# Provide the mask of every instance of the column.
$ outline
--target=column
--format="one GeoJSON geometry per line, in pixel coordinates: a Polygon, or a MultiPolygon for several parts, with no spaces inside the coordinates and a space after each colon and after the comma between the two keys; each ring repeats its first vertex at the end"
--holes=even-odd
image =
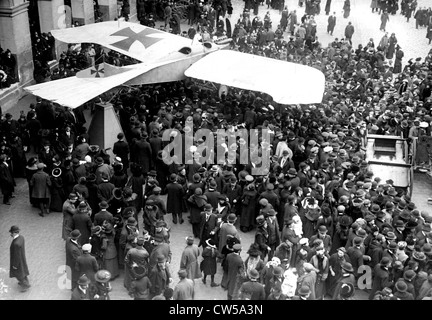
{"type": "MultiPolygon", "coordinates": [[[[123,131],[116,113],[112,104],[108,103],[96,103],[95,108],[95,113],[93,114],[91,122],[89,126],[88,132],[89,136],[89,144],[98,145],[101,149],[112,148],[113,144],[117,141],[117,134],[123,131]]],[[[115,157],[111,150],[107,151],[110,156],[112,160],[115,157]]]]}
{"type": "Polygon", "coordinates": [[[129,21],[136,22],[138,20],[137,15],[137,0],[129,0],[130,4],[130,10],[129,21]]]}
{"type": "Polygon", "coordinates": [[[66,8],[64,4],[64,0],[38,0],[39,19],[40,23],[41,31],[46,33],[52,30],[57,29],[61,29],[66,28],[66,16],[69,12],[70,15],[70,8],[66,8]]]}
{"type": "Polygon", "coordinates": [[[73,0],[71,1],[72,7],[72,15],[73,23],[77,22],[81,25],[85,25],[89,24],[94,23],[94,10],[93,1],[89,0],[73,0]]]}
{"type": "Polygon", "coordinates": [[[30,35],[28,11],[29,3],[24,0],[10,0],[8,1],[0,0],[0,42],[4,50],[9,49],[16,57],[19,81],[21,85],[26,84],[33,80],[33,65],[32,48],[30,35]]]}
{"type": "Polygon", "coordinates": [[[100,10],[101,11],[103,15],[102,17],[103,21],[112,21],[116,18],[118,13],[117,8],[117,0],[99,0],[98,2],[100,10]]]}
{"type": "MultiPolygon", "coordinates": [[[[52,30],[59,29],[63,29],[71,26],[71,8],[64,5],[64,0],[39,0],[38,3],[39,18],[41,31],[43,33],[47,33],[52,30]]],[[[59,57],[60,53],[67,50],[67,44],[56,41],[55,44],[55,50],[56,56],[54,57],[59,57]]]]}

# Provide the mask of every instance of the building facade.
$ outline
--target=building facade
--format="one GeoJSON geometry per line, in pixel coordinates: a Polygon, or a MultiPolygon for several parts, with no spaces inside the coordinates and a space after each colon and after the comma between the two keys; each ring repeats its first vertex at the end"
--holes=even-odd
{"type": "MultiPolygon", "coordinates": [[[[52,30],[71,27],[76,24],[81,25],[104,21],[113,20],[119,16],[123,1],[111,0],[0,0],[0,45],[4,50],[9,49],[16,59],[17,65],[16,71],[17,81],[11,88],[0,90],[0,102],[3,112],[11,107],[25,94],[23,87],[34,83],[33,75],[34,67],[34,59],[33,50],[35,34],[47,33],[52,30]]],[[[129,0],[130,6],[130,19],[136,16],[136,0],[129,0]]],[[[57,55],[67,48],[64,43],[55,43],[57,55]]]]}

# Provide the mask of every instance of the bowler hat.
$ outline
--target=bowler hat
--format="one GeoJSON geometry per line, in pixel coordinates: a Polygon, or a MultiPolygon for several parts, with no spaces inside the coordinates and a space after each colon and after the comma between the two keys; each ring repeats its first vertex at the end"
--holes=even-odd
{"type": "Polygon", "coordinates": [[[249,278],[252,279],[258,279],[259,277],[259,272],[255,269],[251,269],[248,274],[249,278]]]}
{"type": "Polygon", "coordinates": [[[388,244],[388,249],[394,251],[396,251],[398,248],[398,246],[396,242],[392,241],[388,244]]]}
{"type": "Polygon", "coordinates": [[[186,278],[187,276],[187,271],[184,269],[180,269],[178,272],[178,276],[181,278],[186,278]]]}
{"type": "Polygon", "coordinates": [[[301,296],[307,296],[311,292],[308,286],[304,285],[299,289],[298,294],[301,296]]]}
{"type": "Polygon", "coordinates": [[[81,236],[81,232],[77,229],[73,230],[70,234],[70,237],[75,240],[79,238],[81,236]]]}
{"type": "Polygon", "coordinates": [[[20,231],[20,228],[18,226],[15,225],[11,226],[11,227],[9,231],[9,233],[15,233],[20,231]]]}
{"type": "Polygon", "coordinates": [[[413,280],[416,276],[416,272],[413,270],[409,269],[404,272],[403,277],[405,280],[409,281],[413,280]]]}
{"type": "Polygon", "coordinates": [[[273,268],[273,275],[279,277],[277,276],[281,276],[283,273],[283,269],[279,266],[277,266],[273,268]]]}
{"type": "Polygon", "coordinates": [[[380,265],[385,266],[387,266],[391,264],[391,261],[389,257],[383,257],[380,262],[380,265]]]}
{"type": "Polygon", "coordinates": [[[87,285],[91,282],[90,281],[86,275],[84,273],[78,280],[78,285],[87,285]]]}
{"type": "Polygon", "coordinates": [[[412,254],[413,259],[417,261],[424,261],[426,260],[426,256],[424,252],[422,252],[414,251],[412,254]]]}
{"type": "Polygon", "coordinates": [[[150,170],[147,175],[150,176],[156,177],[157,176],[157,172],[154,170],[150,170]]]}
{"type": "Polygon", "coordinates": [[[229,221],[227,222],[235,222],[237,218],[235,214],[234,213],[230,213],[228,216],[227,220],[229,221]]]}
{"type": "Polygon", "coordinates": [[[396,228],[400,228],[405,226],[405,223],[401,220],[400,219],[396,221],[395,226],[396,228]]]}
{"type": "Polygon", "coordinates": [[[193,236],[189,236],[186,238],[186,242],[188,245],[192,245],[194,242],[194,238],[193,236]]]}
{"type": "Polygon", "coordinates": [[[348,272],[353,273],[354,271],[354,270],[351,263],[347,262],[343,262],[341,266],[342,269],[348,272]]]}
{"type": "Polygon", "coordinates": [[[400,280],[396,282],[395,286],[396,290],[403,293],[407,291],[408,287],[405,281],[401,280],[400,280]]]}
{"type": "Polygon", "coordinates": [[[97,157],[95,161],[96,164],[98,165],[102,165],[104,162],[102,157],[97,157]]]}
{"type": "Polygon", "coordinates": [[[423,253],[424,252],[427,255],[431,255],[432,253],[432,248],[430,244],[429,243],[425,243],[422,247],[421,249],[423,253]]]}
{"type": "Polygon", "coordinates": [[[108,282],[111,278],[111,273],[107,270],[98,270],[95,275],[95,279],[97,282],[104,283],[108,282]]]}
{"type": "Polygon", "coordinates": [[[363,240],[363,238],[357,236],[355,237],[354,237],[353,241],[353,245],[358,246],[362,244],[363,240]]]}
{"type": "Polygon", "coordinates": [[[389,240],[396,240],[397,238],[395,234],[393,233],[395,232],[390,232],[392,231],[388,232],[387,233],[385,236],[386,239],[389,240]]]}
{"type": "Polygon", "coordinates": [[[137,222],[135,218],[134,217],[130,217],[127,219],[127,223],[126,224],[130,226],[136,226],[137,224],[137,222]]]}
{"type": "Polygon", "coordinates": [[[108,203],[104,200],[99,203],[99,207],[102,209],[105,209],[109,207],[108,203]]]}

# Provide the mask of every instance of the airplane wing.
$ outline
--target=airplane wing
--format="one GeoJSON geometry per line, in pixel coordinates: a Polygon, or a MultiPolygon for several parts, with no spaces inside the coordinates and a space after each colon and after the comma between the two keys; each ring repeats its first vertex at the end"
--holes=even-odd
{"type": "MultiPolygon", "coordinates": [[[[165,47],[168,45],[180,47],[190,45],[191,41],[190,39],[159,30],[144,26],[140,24],[122,21],[108,21],[71,28],[51,30],[51,34],[58,40],[67,43],[94,43],[128,56],[143,62],[149,62],[149,53],[155,51],[159,51],[158,57],[160,54],[160,48],[165,47]]],[[[151,57],[155,54],[150,54],[150,59],[151,57]]]]}
{"type": "Polygon", "coordinates": [[[58,104],[72,108],[76,108],[99,95],[136,77],[148,71],[149,67],[144,66],[140,64],[128,67],[118,68],[105,64],[101,64],[94,67],[89,68],[79,72],[76,76],[66,78],[38,84],[24,88],[27,92],[58,104]]]}
{"type": "Polygon", "coordinates": [[[245,53],[228,50],[220,50],[209,54],[195,63],[185,71],[185,76],[239,88],[267,93],[278,103],[285,104],[304,104],[321,103],[323,97],[325,82],[325,77],[322,72],[314,68],[302,65],[245,53]]]}

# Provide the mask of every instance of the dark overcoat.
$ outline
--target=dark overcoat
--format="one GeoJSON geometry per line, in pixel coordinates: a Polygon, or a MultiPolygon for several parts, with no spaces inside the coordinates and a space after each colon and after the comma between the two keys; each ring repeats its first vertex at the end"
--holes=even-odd
{"type": "Polygon", "coordinates": [[[10,249],[10,277],[13,278],[21,279],[29,275],[29,272],[26,260],[25,251],[25,241],[24,236],[20,235],[14,239],[11,244],[10,249]]]}

